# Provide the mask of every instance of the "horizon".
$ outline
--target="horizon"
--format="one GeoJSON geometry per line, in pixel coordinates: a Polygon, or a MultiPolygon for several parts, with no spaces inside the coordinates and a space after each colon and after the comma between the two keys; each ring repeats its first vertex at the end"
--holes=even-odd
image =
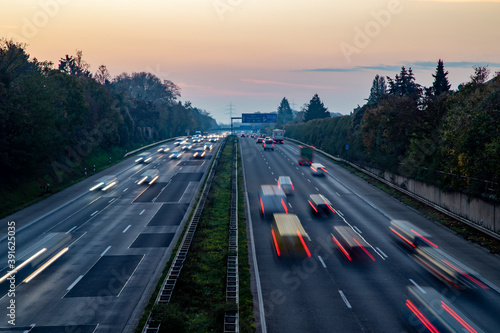
{"type": "Polygon", "coordinates": [[[230,123],[229,109],[231,104],[234,116],[244,113],[275,111],[283,97],[287,98],[292,108],[298,110],[317,93],[330,112],[348,115],[357,107],[365,104],[375,75],[394,77],[404,66],[413,70],[417,83],[427,87],[431,85],[438,60],[442,59],[453,90],[460,84],[469,81],[475,66],[487,66],[491,75],[500,70],[498,36],[499,24],[496,16],[500,9],[500,0],[484,0],[361,0],[356,3],[345,3],[339,0],[327,2],[316,0],[305,3],[297,0],[267,2],[261,1],[192,0],[189,4],[178,0],[163,2],[152,0],[137,2],[50,0],[11,2],[3,8],[4,18],[0,28],[0,37],[27,44],[27,52],[31,57],[57,64],[66,54],[73,55],[80,49],[93,74],[100,65],[105,65],[113,78],[124,72],[149,72],[164,80],[170,80],[181,88],[181,102],[190,101],[194,106],[207,111],[218,123],[230,123]]]}

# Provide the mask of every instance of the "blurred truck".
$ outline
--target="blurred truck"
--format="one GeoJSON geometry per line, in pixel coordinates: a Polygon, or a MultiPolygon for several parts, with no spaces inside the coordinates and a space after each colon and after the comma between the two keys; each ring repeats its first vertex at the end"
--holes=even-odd
{"type": "Polygon", "coordinates": [[[284,130],[276,129],[274,129],[272,133],[272,138],[274,143],[284,144],[284,130]]]}
{"type": "Polygon", "coordinates": [[[305,165],[309,166],[312,164],[313,156],[313,149],[307,146],[301,146],[300,144],[299,149],[299,157],[298,161],[300,165],[305,165]]]}

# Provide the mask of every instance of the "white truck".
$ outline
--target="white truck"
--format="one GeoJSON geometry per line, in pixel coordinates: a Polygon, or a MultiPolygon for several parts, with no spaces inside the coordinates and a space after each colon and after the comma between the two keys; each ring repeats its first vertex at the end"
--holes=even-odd
{"type": "Polygon", "coordinates": [[[276,143],[283,144],[284,142],[284,135],[285,131],[280,129],[274,129],[272,133],[272,138],[275,144],[276,143]]]}

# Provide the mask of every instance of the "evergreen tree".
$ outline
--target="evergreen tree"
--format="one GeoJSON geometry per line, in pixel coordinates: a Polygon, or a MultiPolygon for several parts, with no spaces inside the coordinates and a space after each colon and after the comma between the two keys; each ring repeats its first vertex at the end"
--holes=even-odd
{"type": "Polygon", "coordinates": [[[377,74],[374,79],[370,91],[370,95],[368,99],[369,104],[370,103],[378,103],[387,93],[387,87],[386,82],[384,77],[380,76],[377,74]]]}
{"type": "Polygon", "coordinates": [[[435,96],[438,96],[443,93],[449,92],[451,86],[449,82],[447,77],[448,73],[448,71],[444,72],[444,66],[443,62],[440,58],[436,69],[436,73],[432,75],[434,78],[433,87],[432,85],[432,90],[435,96]]]}
{"type": "Polygon", "coordinates": [[[389,85],[389,94],[395,96],[400,96],[398,97],[407,96],[414,98],[412,99],[418,100],[422,92],[421,86],[415,82],[415,78],[411,68],[407,71],[404,66],[403,66],[399,75],[396,75],[394,80],[388,76],[387,78],[389,85]]]}
{"type": "Polygon", "coordinates": [[[290,106],[288,100],[284,97],[278,107],[277,112],[277,116],[278,120],[277,125],[283,125],[293,120],[293,114],[290,106]]]}
{"type": "Polygon", "coordinates": [[[329,114],[328,110],[321,101],[318,95],[319,94],[315,94],[308,105],[304,115],[304,122],[315,119],[320,119],[330,117],[330,112],[329,114]]]}

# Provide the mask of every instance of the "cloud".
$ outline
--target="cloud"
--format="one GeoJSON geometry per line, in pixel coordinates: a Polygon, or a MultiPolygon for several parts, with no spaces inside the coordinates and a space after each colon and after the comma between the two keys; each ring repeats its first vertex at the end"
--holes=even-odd
{"type": "MultiPolygon", "coordinates": [[[[332,90],[334,89],[338,89],[337,87],[331,86],[313,85],[296,83],[282,82],[277,81],[263,80],[252,79],[242,78],[244,79],[240,79],[240,81],[245,82],[257,84],[272,85],[280,85],[296,87],[302,88],[321,89],[328,89],[332,90]]],[[[310,70],[313,71],[315,70],[310,70]]]]}
{"type": "MultiPolygon", "coordinates": [[[[324,68],[302,69],[296,71],[307,72],[358,72],[367,70],[386,71],[399,71],[403,65],[407,68],[432,69],[437,67],[437,61],[418,61],[416,62],[412,62],[404,63],[397,65],[385,65],[359,66],[347,68],[324,68]]],[[[475,66],[480,66],[494,68],[500,68],[500,63],[494,62],[475,62],[471,61],[449,62],[444,61],[445,68],[472,68],[475,66]]]]}

